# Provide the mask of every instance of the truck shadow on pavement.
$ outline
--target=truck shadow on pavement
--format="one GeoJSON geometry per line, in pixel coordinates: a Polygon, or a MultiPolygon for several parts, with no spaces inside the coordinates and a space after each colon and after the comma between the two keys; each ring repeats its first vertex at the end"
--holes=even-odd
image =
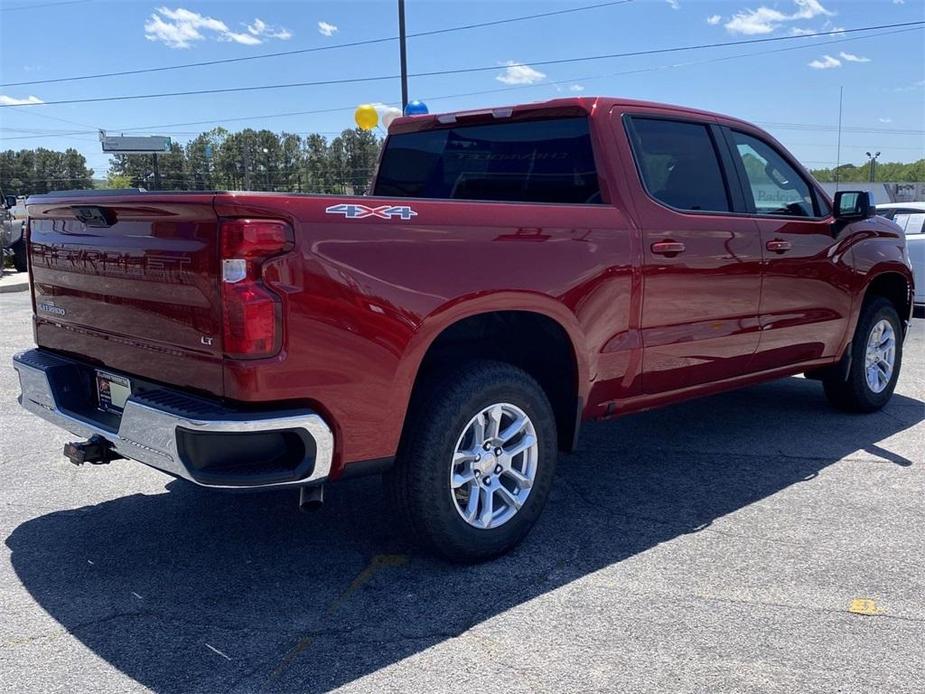
{"type": "Polygon", "coordinates": [[[129,496],[71,511],[54,512],[21,524],[7,540],[16,573],[39,605],[94,653],[141,684],[158,692],[275,691],[320,691],[351,682],[460,634],[474,625],[586,575],[679,536],[703,530],[715,520],[795,484],[810,484],[822,469],[861,450],[890,462],[870,463],[908,465],[912,462],[886,449],[885,439],[922,421],[923,403],[897,395],[885,412],[864,417],[829,410],[817,383],[789,379],[606,423],[586,426],[580,451],[561,460],[553,497],[531,536],[510,555],[482,566],[455,567],[421,555],[403,542],[384,503],[378,479],[354,480],[332,487],[324,510],[306,516],[297,512],[295,494],[228,495],[199,490],[183,482],[169,481],[166,494],[129,496]]]}

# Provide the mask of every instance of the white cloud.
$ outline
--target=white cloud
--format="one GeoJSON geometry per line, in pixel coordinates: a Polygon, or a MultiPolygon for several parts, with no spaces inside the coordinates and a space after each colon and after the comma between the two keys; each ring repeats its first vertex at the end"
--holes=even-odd
{"type": "Polygon", "coordinates": [[[892,123],[892,118],[886,117],[882,117],[877,119],[880,123],[887,124],[892,123]]]}
{"type": "Polygon", "coordinates": [[[282,40],[289,40],[292,36],[292,32],[283,27],[276,27],[268,24],[259,18],[255,18],[253,23],[247,25],[248,32],[254,36],[259,37],[276,38],[282,40]]]}
{"type": "Polygon", "coordinates": [[[144,26],[146,39],[150,41],[159,41],[172,48],[189,48],[192,41],[205,39],[195,27],[177,23],[167,23],[157,15],[152,15],[144,26]]]}
{"type": "Polygon", "coordinates": [[[921,88],[925,87],[925,79],[908,85],[894,88],[893,91],[898,92],[903,92],[916,91],[921,88]]]}
{"type": "Polygon", "coordinates": [[[871,59],[866,57],[860,56],[842,51],[839,54],[842,59],[848,62],[863,63],[871,62],[871,59]]]}
{"type": "Polygon", "coordinates": [[[905,0],[892,0],[893,2],[893,4],[900,5],[905,4],[905,0]]]}
{"type": "Polygon", "coordinates": [[[247,25],[248,32],[233,32],[222,20],[211,17],[183,8],[170,9],[164,6],[155,9],[144,25],[145,37],[149,40],[163,43],[171,48],[188,48],[198,41],[203,41],[209,38],[246,45],[257,45],[262,43],[265,38],[289,39],[292,33],[285,29],[273,27],[258,19],[251,25],[247,25]]]}
{"type": "Polygon", "coordinates": [[[248,33],[229,32],[222,33],[219,37],[219,41],[233,42],[245,45],[258,45],[262,43],[262,40],[248,33]]]}
{"type": "Polygon", "coordinates": [[[321,34],[325,36],[330,37],[339,30],[337,26],[324,21],[317,22],[318,30],[321,34]]]}
{"type": "Polygon", "coordinates": [[[815,35],[818,33],[816,30],[797,27],[793,27],[790,31],[790,35],[795,36],[806,36],[815,35]]]}
{"type": "Polygon", "coordinates": [[[670,6],[672,9],[676,10],[680,9],[680,0],[666,0],[666,1],[670,6]]]}
{"type": "Polygon", "coordinates": [[[159,41],[172,48],[189,48],[194,41],[200,41],[206,39],[201,30],[205,30],[218,33],[228,32],[228,27],[222,21],[181,8],[173,10],[160,6],[149,18],[144,26],[146,38],[151,41],[159,41]]]}
{"type": "Polygon", "coordinates": [[[34,96],[30,96],[21,99],[4,95],[0,95],[0,105],[9,106],[36,104],[44,103],[44,101],[34,96]]]}
{"type": "Polygon", "coordinates": [[[831,16],[835,13],[828,10],[817,0],[792,0],[795,6],[794,12],[788,13],[772,8],[761,6],[756,9],[747,9],[737,12],[724,26],[731,33],[750,35],[774,33],[781,25],[794,21],[812,19],[818,16],[831,16]]]}
{"type": "Polygon", "coordinates": [[[575,84],[570,85],[569,90],[573,92],[583,92],[586,88],[582,85],[577,83],[575,84]]]}
{"type": "Polygon", "coordinates": [[[836,13],[830,11],[823,7],[821,3],[817,0],[793,0],[799,9],[793,16],[794,19],[810,19],[821,15],[828,16],[832,16],[836,13]]]}
{"type": "Polygon", "coordinates": [[[497,80],[505,84],[511,85],[524,84],[533,84],[542,81],[546,76],[545,74],[536,70],[528,65],[516,63],[515,61],[507,61],[505,70],[500,74],[496,76],[497,80]]]}
{"type": "Polygon", "coordinates": [[[813,69],[829,69],[841,67],[842,63],[837,59],[828,55],[824,55],[822,59],[816,59],[807,64],[813,69]]]}
{"type": "Polygon", "coordinates": [[[198,28],[202,28],[218,32],[227,31],[227,27],[225,23],[220,20],[205,16],[193,11],[182,8],[171,10],[165,7],[161,7],[156,10],[156,12],[173,21],[180,22],[198,28]]]}
{"type": "Polygon", "coordinates": [[[709,25],[715,25],[719,24],[722,19],[721,15],[715,14],[717,15],[712,15],[707,18],[706,21],[709,25]]]}

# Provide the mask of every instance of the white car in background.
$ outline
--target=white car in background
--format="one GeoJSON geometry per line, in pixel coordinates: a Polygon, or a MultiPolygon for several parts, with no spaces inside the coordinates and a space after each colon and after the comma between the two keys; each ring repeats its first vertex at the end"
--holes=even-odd
{"type": "Polygon", "coordinates": [[[918,311],[925,310],[925,202],[898,203],[880,204],[876,206],[879,214],[890,219],[904,229],[906,236],[908,252],[912,263],[915,285],[914,304],[918,311]]]}

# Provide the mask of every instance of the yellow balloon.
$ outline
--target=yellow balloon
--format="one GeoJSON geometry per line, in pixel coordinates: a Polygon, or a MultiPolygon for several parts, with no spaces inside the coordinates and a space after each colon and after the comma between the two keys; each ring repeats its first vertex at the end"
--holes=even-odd
{"type": "Polygon", "coordinates": [[[378,120],[378,113],[372,105],[368,104],[362,104],[355,110],[355,121],[358,127],[363,130],[371,130],[376,127],[378,120]]]}

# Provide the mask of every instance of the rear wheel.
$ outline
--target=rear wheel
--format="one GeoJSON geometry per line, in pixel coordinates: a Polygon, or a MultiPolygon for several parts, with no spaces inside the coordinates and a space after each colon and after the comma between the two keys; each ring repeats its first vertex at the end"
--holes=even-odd
{"type": "Polygon", "coordinates": [[[489,361],[472,361],[427,382],[413,403],[395,466],[386,476],[386,485],[398,511],[421,544],[455,562],[473,562],[485,560],[508,551],[524,538],[541,513],[551,487],[557,455],[557,439],[553,411],[541,387],[527,373],[508,364],[489,361]]]}
{"type": "Polygon", "coordinates": [[[864,303],[851,346],[851,365],[846,379],[834,373],[822,379],[826,395],[832,404],[843,410],[858,412],[871,412],[881,409],[890,399],[900,372],[902,352],[902,329],[898,314],[892,303],[881,297],[876,297],[864,303]]]}

